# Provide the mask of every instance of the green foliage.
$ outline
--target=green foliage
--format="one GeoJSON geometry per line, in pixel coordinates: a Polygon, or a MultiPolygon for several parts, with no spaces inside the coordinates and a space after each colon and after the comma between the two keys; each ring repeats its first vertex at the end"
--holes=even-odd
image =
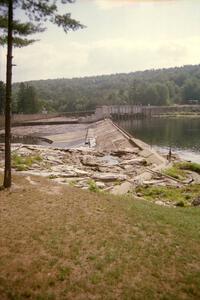
{"type": "MultiPolygon", "coordinates": [[[[40,25],[36,25],[30,22],[23,23],[18,20],[13,20],[13,46],[16,47],[22,47],[27,46],[37,41],[33,39],[29,39],[25,38],[26,36],[34,34],[38,32],[40,32],[44,31],[44,28],[41,28],[40,25]]],[[[4,46],[5,45],[7,44],[7,32],[8,22],[7,15],[5,11],[2,11],[0,15],[0,30],[1,34],[0,41],[0,45],[4,46]]]]}
{"type": "MultiPolygon", "coordinates": [[[[42,32],[46,29],[40,25],[48,21],[59,26],[57,27],[62,27],[65,32],[67,32],[70,30],[76,30],[85,27],[77,21],[71,18],[71,14],[67,13],[60,15],[58,12],[58,8],[57,1],[48,1],[44,0],[38,1],[30,1],[14,0],[14,9],[20,9],[25,11],[25,13],[31,21],[23,23],[18,20],[13,20],[13,45],[17,47],[21,47],[26,46],[33,43],[36,40],[31,40],[23,37],[25,37],[38,32],[42,32]]],[[[7,32],[8,22],[7,13],[8,1],[1,1],[0,21],[0,29],[1,33],[0,44],[3,45],[7,44],[7,32]]],[[[61,4],[72,3],[75,1],[73,0],[66,0],[61,2],[60,0],[61,4]]]]}
{"type": "Polygon", "coordinates": [[[21,83],[20,86],[17,96],[17,112],[20,113],[30,114],[33,113],[38,113],[42,108],[40,104],[41,104],[38,98],[36,93],[35,88],[27,84],[21,83]]]}
{"type": "Polygon", "coordinates": [[[77,182],[77,180],[72,180],[69,182],[69,186],[74,187],[76,186],[77,182]]]}
{"type": "Polygon", "coordinates": [[[144,198],[148,200],[153,201],[159,200],[165,202],[170,202],[177,206],[189,206],[194,198],[198,196],[200,193],[200,186],[197,184],[193,184],[195,185],[190,185],[179,188],[175,187],[157,186],[140,186],[136,188],[136,193],[140,193],[144,198]]]}
{"type": "Polygon", "coordinates": [[[90,179],[89,181],[88,179],[88,186],[90,191],[95,192],[99,192],[100,191],[97,185],[96,186],[96,182],[94,180],[90,179]]]}
{"type": "Polygon", "coordinates": [[[176,203],[177,208],[178,207],[185,207],[185,202],[182,200],[176,203]]]}
{"type": "MultiPolygon", "coordinates": [[[[200,65],[195,66],[187,66],[180,68],[175,68],[145,71],[126,74],[120,74],[88,77],[82,78],[48,80],[32,81],[28,84],[35,87],[39,98],[44,99],[54,111],[66,112],[77,111],[92,110],[97,106],[104,105],[127,104],[160,105],[187,104],[189,100],[195,99],[200,100],[200,96],[199,92],[200,88],[200,65]],[[192,81],[192,87],[188,91],[188,86],[192,81]]],[[[18,92],[19,84],[15,84],[14,87],[15,94],[18,92]]]]}
{"type": "Polygon", "coordinates": [[[186,177],[186,173],[182,170],[175,166],[174,166],[170,168],[169,168],[164,171],[164,174],[168,175],[174,178],[181,180],[185,178],[186,177]]]}
{"type": "Polygon", "coordinates": [[[35,163],[41,162],[42,160],[42,159],[39,155],[33,156],[25,156],[25,157],[15,154],[13,154],[12,157],[12,167],[16,169],[18,171],[23,171],[27,170],[35,163]]]}
{"type": "Polygon", "coordinates": [[[183,162],[175,164],[177,168],[179,168],[181,170],[187,170],[195,172],[199,174],[200,174],[200,164],[196,163],[188,162],[183,162]]]}
{"type": "Polygon", "coordinates": [[[182,94],[184,102],[186,102],[191,99],[199,100],[200,98],[200,79],[195,77],[196,78],[188,78],[184,83],[182,87],[182,94]]]}
{"type": "Polygon", "coordinates": [[[57,176],[53,174],[52,174],[51,175],[50,174],[48,178],[50,179],[54,179],[58,177],[57,176]]]}

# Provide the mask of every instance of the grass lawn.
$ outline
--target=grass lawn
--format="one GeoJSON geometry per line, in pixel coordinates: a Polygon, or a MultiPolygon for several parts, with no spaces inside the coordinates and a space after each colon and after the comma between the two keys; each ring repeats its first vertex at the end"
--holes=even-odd
{"type": "Polygon", "coordinates": [[[28,299],[46,300],[61,299],[127,299],[166,299],[200,299],[200,208],[171,208],[158,206],[147,201],[139,201],[129,197],[116,197],[58,185],[44,178],[16,176],[11,191],[0,191],[0,300],[11,299],[15,300],[28,299]]]}

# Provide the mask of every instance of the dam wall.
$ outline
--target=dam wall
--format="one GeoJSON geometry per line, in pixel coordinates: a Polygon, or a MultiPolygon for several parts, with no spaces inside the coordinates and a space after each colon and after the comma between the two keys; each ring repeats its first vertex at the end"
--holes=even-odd
{"type": "MultiPolygon", "coordinates": [[[[122,118],[124,119],[129,118],[145,118],[167,114],[176,114],[183,113],[181,114],[194,113],[200,113],[200,105],[188,105],[166,106],[153,106],[131,105],[113,105],[107,106],[106,105],[97,107],[95,110],[88,111],[55,113],[50,113],[44,114],[45,113],[36,114],[12,114],[12,124],[24,123],[32,121],[42,120],[46,120],[60,117],[71,118],[76,118],[81,123],[90,123],[107,118],[110,118],[115,120],[122,118]]],[[[0,128],[4,128],[4,116],[0,114],[0,128]]]]}

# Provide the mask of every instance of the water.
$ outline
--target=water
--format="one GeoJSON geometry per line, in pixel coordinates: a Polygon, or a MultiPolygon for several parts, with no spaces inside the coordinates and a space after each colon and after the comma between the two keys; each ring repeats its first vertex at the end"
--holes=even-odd
{"type": "Polygon", "coordinates": [[[135,137],[142,140],[152,146],[164,152],[168,152],[170,145],[173,152],[177,153],[180,157],[184,159],[189,160],[200,163],[200,118],[192,118],[186,117],[184,118],[157,118],[138,120],[121,120],[117,123],[128,132],[132,134],[135,137]]]}
{"type": "MultiPolygon", "coordinates": [[[[33,145],[48,145],[52,143],[51,141],[45,138],[34,136],[28,136],[23,135],[25,136],[12,136],[12,143],[19,143],[33,145]]],[[[0,143],[4,143],[4,134],[0,134],[0,143]]]]}

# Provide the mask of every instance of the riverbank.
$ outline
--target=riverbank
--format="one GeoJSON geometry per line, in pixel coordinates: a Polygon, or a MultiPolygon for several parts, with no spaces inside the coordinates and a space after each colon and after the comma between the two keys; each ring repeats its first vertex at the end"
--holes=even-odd
{"type": "Polygon", "coordinates": [[[157,151],[161,151],[165,155],[168,153],[170,148],[174,154],[178,155],[181,159],[186,160],[190,160],[194,162],[200,163],[200,136],[199,132],[200,128],[200,118],[185,117],[173,118],[155,118],[139,120],[121,120],[117,123],[135,137],[144,141],[157,151]]]}
{"type": "Polygon", "coordinates": [[[0,207],[1,211],[0,226],[1,241],[0,248],[0,259],[1,265],[0,272],[1,282],[0,293],[1,299],[123,299],[199,299],[200,295],[199,284],[200,222],[199,211],[194,208],[175,208],[161,207],[142,200],[135,200],[133,196],[123,197],[93,193],[68,186],[59,185],[39,176],[22,176],[16,175],[14,179],[14,185],[10,191],[0,191],[0,207]]]}
{"type": "MultiPolygon", "coordinates": [[[[17,127],[13,129],[16,136],[23,133],[23,137],[45,138],[52,142],[50,146],[15,144],[12,145],[12,163],[13,171],[19,173],[26,175],[38,175],[49,178],[50,180],[64,185],[68,185],[99,192],[107,192],[118,195],[130,193],[138,197],[137,188],[141,186],[161,187],[176,188],[182,189],[185,185],[191,185],[200,184],[200,175],[191,170],[184,171],[184,177],[179,180],[173,176],[166,176],[165,170],[171,168],[173,161],[179,161],[178,158],[172,156],[168,159],[152,149],[151,147],[140,140],[134,138],[125,131],[109,120],[105,120],[89,125],[64,125],[60,125],[25,127],[17,127]]],[[[181,201],[184,206],[192,205],[193,201],[200,191],[196,190],[190,192],[191,196],[185,201],[183,188],[183,201],[171,198],[162,200],[159,195],[154,199],[158,204],[176,206],[181,201]]],[[[0,168],[3,168],[3,159],[4,149],[3,144],[0,147],[0,168]]]]}
{"type": "Polygon", "coordinates": [[[175,112],[173,113],[162,113],[157,115],[157,114],[151,116],[151,117],[156,118],[200,118],[200,113],[198,112],[181,112],[183,113],[179,112],[175,112]]]}

